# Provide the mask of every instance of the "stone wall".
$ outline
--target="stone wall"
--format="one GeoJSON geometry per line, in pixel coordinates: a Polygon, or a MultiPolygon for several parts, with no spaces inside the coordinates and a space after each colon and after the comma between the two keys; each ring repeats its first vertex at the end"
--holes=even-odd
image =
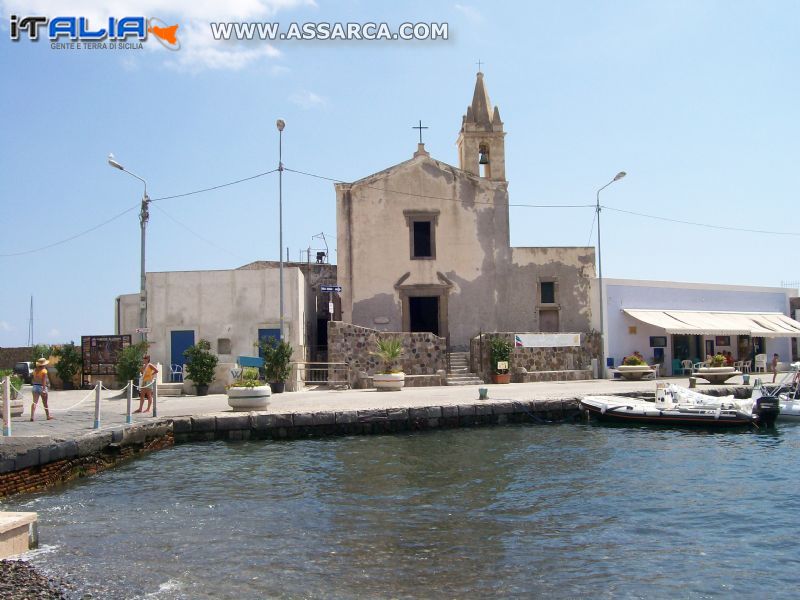
{"type": "MultiPolygon", "coordinates": [[[[599,358],[600,336],[598,332],[580,333],[581,345],[576,347],[512,348],[509,364],[513,382],[576,380],[591,378],[591,358],[599,358]]],[[[500,332],[498,333],[485,333],[472,339],[470,345],[470,369],[487,382],[491,377],[490,352],[490,339],[497,336],[507,340],[514,346],[514,333],[500,332]]]]}
{"type": "Polygon", "coordinates": [[[0,369],[12,369],[17,362],[21,362],[30,361],[32,353],[32,347],[6,347],[4,348],[0,348],[0,369]]]}
{"type": "Polygon", "coordinates": [[[406,375],[437,375],[437,371],[445,371],[447,362],[446,354],[447,348],[445,339],[429,333],[383,332],[338,321],[330,321],[328,325],[328,356],[330,362],[347,364],[349,371],[348,376],[351,387],[358,387],[360,380],[379,371],[382,365],[380,359],[372,353],[377,350],[378,339],[400,338],[405,352],[399,362],[401,368],[406,375]]]}

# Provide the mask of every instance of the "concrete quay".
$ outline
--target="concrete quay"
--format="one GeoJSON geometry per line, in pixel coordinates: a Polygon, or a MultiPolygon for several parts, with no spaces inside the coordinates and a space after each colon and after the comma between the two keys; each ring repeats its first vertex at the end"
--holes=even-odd
{"type": "MultiPolygon", "coordinates": [[[[75,407],[78,401],[87,395],[86,391],[52,392],[50,403],[54,420],[45,421],[41,405],[37,410],[37,421],[30,423],[29,388],[24,389],[25,413],[12,421],[12,436],[0,440],[0,497],[22,492],[30,492],[102,470],[141,453],[168,447],[176,443],[214,440],[283,439],[325,435],[348,435],[512,423],[540,423],[569,420],[578,417],[578,401],[581,396],[592,394],[644,395],[655,391],[654,381],[593,380],[480,386],[489,389],[488,400],[478,400],[478,386],[411,388],[398,392],[379,392],[372,390],[305,391],[273,395],[265,412],[233,412],[227,404],[227,396],[223,394],[161,398],[158,404],[158,417],[136,414],[133,423],[125,424],[126,399],[114,391],[102,393],[100,415],[101,429],[94,430],[94,397],[75,407]]],[[[723,393],[747,393],[741,384],[730,386],[702,386],[698,389],[717,395],[723,393]]],[[[673,378],[668,380],[687,387],[687,378],[673,378]]]]}

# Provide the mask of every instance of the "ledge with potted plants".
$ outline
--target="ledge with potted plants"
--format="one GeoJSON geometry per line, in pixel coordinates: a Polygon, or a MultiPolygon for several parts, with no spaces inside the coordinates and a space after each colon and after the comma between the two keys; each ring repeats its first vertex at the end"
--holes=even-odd
{"type": "Polygon", "coordinates": [[[383,363],[383,370],[375,373],[372,377],[374,385],[378,391],[400,391],[404,387],[405,375],[401,368],[395,364],[403,354],[403,350],[402,341],[398,338],[377,339],[377,346],[378,350],[371,353],[380,358],[383,363]]]}
{"type": "Polygon", "coordinates": [[[624,380],[641,380],[644,375],[655,373],[654,371],[647,363],[639,352],[635,351],[632,355],[624,357],[621,365],[616,369],[624,380]]]}
{"type": "Polygon", "coordinates": [[[726,357],[721,354],[717,354],[707,361],[706,365],[694,370],[693,376],[706,380],[711,384],[716,385],[720,385],[724,383],[733,376],[741,375],[741,372],[731,366],[726,366],[726,357]]]}
{"type": "Polygon", "coordinates": [[[244,367],[236,370],[238,374],[233,371],[234,381],[227,387],[228,403],[234,411],[249,411],[266,410],[271,391],[270,385],[260,380],[259,375],[259,369],[254,367],[244,367]]]}
{"type": "Polygon", "coordinates": [[[510,373],[510,357],[512,346],[509,341],[499,336],[496,336],[490,339],[490,354],[492,377],[492,382],[496,384],[506,384],[510,383],[511,374],[510,373]]]}
{"type": "Polygon", "coordinates": [[[204,339],[200,339],[195,345],[191,346],[184,352],[184,356],[187,360],[186,369],[187,378],[191,380],[196,386],[196,395],[200,396],[204,396],[208,394],[208,387],[214,380],[216,367],[218,363],[218,357],[211,352],[211,346],[210,342],[204,339]]]}
{"type": "Polygon", "coordinates": [[[291,365],[291,361],[293,350],[290,344],[285,341],[271,337],[260,341],[258,345],[264,360],[264,367],[266,379],[269,383],[272,393],[283,393],[285,390],[285,385],[291,374],[292,369],[291,365]]]}

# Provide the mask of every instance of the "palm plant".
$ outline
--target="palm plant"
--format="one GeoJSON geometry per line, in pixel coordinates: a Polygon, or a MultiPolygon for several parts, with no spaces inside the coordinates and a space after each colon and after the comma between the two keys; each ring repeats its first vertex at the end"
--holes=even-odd
{"type": "Polygon", "coordinates": [[[377,344],[378,350],[371,353],[378,357],[383,361],[384,367],[384,373],[398,373],[403,371],[399,368],[394,368],[395,363],[403,354],[403,350],[402,341],[398,338],[377,339],[377,344]]]}

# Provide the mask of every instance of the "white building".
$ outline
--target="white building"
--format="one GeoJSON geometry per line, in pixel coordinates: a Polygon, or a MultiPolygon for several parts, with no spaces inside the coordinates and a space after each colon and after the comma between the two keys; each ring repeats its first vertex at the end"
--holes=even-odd
{"type": "Polygon", "coordinates": [[[735,360],[752,361],[756,354],[778,354],[783,363],[791,361],[791,338],[800,336],[800,323],[790,318],[790,298],[797,296],[797,289],[617,279],[603,279],[605,335],[604,355],[610,367],[619,365],[624,357],[638,350],[648,362],[664,364],[664,374],[673,374],[681,360],[703,361],[707,355],[730,350],[735,360]]]}
{"type": "MultiPolygon", "coordinates": [[[[262,262],[231,270],[170,272],[147,272],[147,309],[148,339],[152,360],[165,366],[185,364],[183,351],[201,339],[207,339],[222,365],[234,364],[240,356],[258,356],[257,342],[261,338],[280,337],[279,272],[274,263],[262,262]]],[[[284,270],[284,318],[285,338],[293,347],[295,360],[304,360],[307,343],[314,344],[317,314],[327,314],[327,305],[318,307],[317,299],[304,272],[310,269],[311,279],[315,281],[324,269],[331,270],[335,281],[335,267],[326,264],[294,266],[290,263],[284,270]]],[[[117,297],[116,328],[118,334],[131,334],[133,342],[140,339],[135,329],[139,326],[139,294],[128,294],[117,297]]]]}

